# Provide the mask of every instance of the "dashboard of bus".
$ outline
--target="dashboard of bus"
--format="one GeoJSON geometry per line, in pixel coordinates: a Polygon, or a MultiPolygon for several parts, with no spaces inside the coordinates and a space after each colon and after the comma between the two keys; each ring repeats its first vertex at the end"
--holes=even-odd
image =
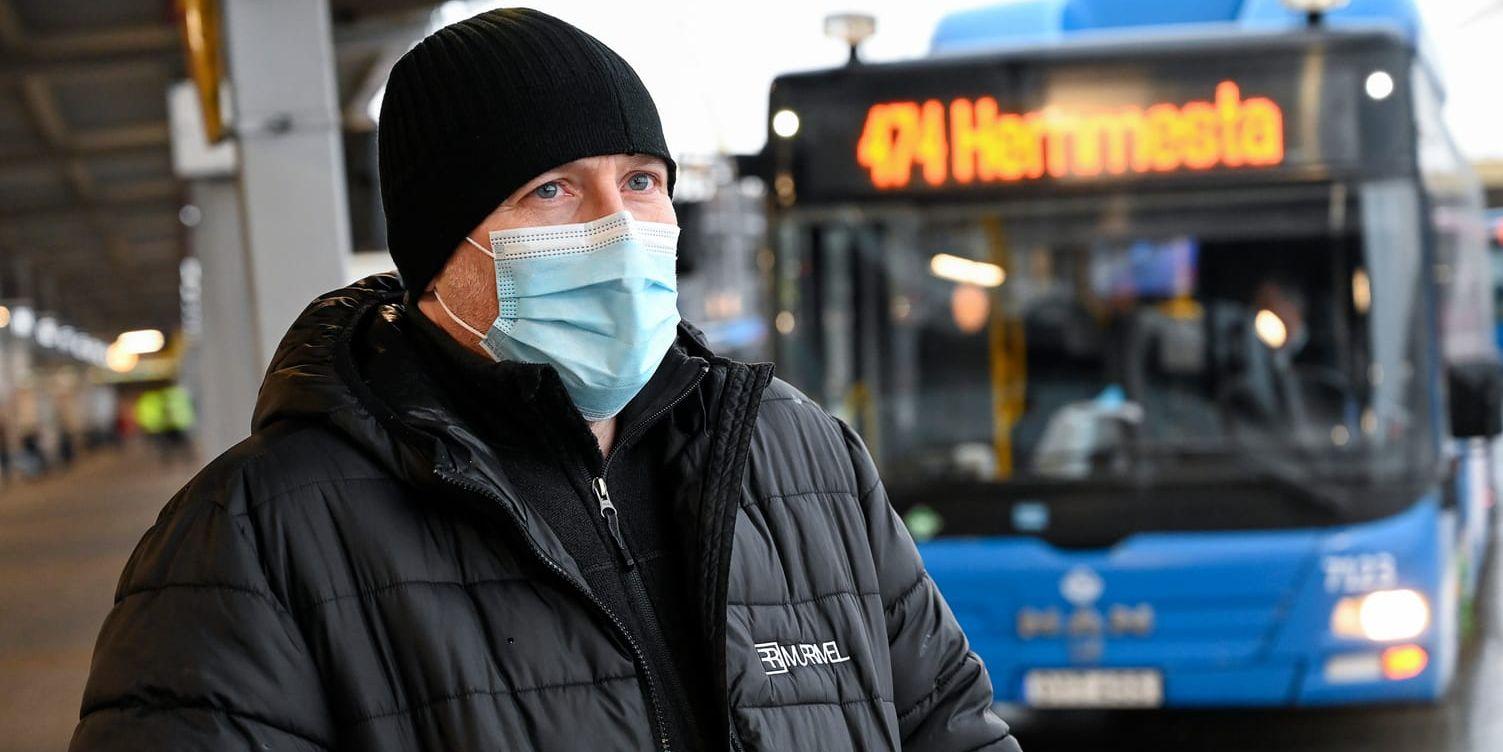
{"type": "Polygon", "coordinates": [[[1247,186],[1219,190],[1110,192],[1033,201],[859,205],[787,212],[777,224],[776,318],[780,373],[857,427],[877,460],[895,507],[938,523],[935,533],[1066,533],[1087,544],[1140,528],[1297,526],[1381,516],[1411,503],[1438,478],[1439,447],[1420,204],[1414,185],[1401,179],[1363,183],[1247,186]]]}

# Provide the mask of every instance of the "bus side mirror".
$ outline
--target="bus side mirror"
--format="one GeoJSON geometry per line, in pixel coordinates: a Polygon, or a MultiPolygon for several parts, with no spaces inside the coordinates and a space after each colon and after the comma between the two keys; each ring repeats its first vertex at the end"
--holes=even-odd
{"type": "Polygon", "coordinates": [[[1449,368],[1449,407],[1452,432],[1456,438],[1489,438],[1503,433],[1503,364],[1492,361],[1471,361],[1452,364],[1449,368]]]}

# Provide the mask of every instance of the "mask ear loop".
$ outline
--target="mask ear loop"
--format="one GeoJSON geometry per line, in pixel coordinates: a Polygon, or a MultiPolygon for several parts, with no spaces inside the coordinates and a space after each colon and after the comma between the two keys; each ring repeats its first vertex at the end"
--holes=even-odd
{"type": "Polygon", "coordinates": [[[463,238],[472,246],[493,259],[496,258],[496,254],[491,250],[484,247],[467,235],[463,238]]]}
{"type": "MultiPolygon", "coordinates": [[[[435,297],[446,314],[456,323],[464,329],[483,341],[486,335],[470,325],[454,313],[444,300],[436,284],[433,288],[435,297]]],[[[479,244],[467,235],[465,239],[470,245],[490,257],[495,259],[495,253],[479,244]]]]}
{"type": "Polygon", "coordinates": [[[437,287],[435,285],[434,290],[435,297],[447,315],[457,324],[481,340],[485,338],[484,334],[464,321],[453,312],[447,305],[437,287]]]}

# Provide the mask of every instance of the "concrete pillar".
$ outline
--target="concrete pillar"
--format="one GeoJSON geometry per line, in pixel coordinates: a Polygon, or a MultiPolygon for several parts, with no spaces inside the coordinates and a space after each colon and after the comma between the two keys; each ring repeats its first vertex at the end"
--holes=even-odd
{"type": "MultiPolygon", "coordinates": [[[[292,320],[314,297],[346,283],[345,265],[351,249],[331,22],[327,0],[227,0],[224,5],[224,34],[234,105],[234,130],[240,153],[239,193],[242,210],[246,271],[254,301],[252,317],[256,363],[265,366],[292,320]]],[[[205,266],[205,284],[213,276],[205,266]]]]}
{"type": "Polygon", "coordinates": [[[202,267],[202,329],[194,346],[196,381],[194,385],[199,411],[198,439],[201,457],[212,458],[248,435],[254,404],[266,364],[252,344],[256,341],[254,305],[250,295],[239,186],[232,178],[194,180],[189,183],[190,202],[200,210],[201,221],[189,229],[190,244],[202,267]]]}

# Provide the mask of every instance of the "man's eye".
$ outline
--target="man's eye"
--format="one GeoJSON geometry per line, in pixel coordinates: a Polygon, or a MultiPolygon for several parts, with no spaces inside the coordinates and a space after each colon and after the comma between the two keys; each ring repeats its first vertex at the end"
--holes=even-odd
{"type": "Polygon", "coordinates": [[[656,177],[646,173],[636,173],[629,178],[627,184],[631,190],[640,192],[650,190],[656,183],[656,177]]]}
{"type": "Polygon", "coordinates": [[[537,197],[545,199],[551,199],[557,197],[561,190],[559,185],[555,182],[548,182],[536,188],[533,193],[537,197]]]}

